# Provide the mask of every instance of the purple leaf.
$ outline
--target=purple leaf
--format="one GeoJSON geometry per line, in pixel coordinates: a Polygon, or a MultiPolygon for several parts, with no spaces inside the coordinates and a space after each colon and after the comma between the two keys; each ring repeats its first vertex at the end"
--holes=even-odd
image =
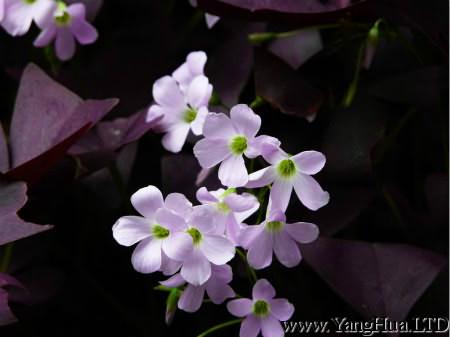
{"type": "Polygon", "coordinates": [[[302,252],[306,261],[330,286],[337,293],[357,311],[366,318],[377,317],[388,317],[393,320],[403,320],[416,302],[446,265],[446,259],[436,253],[412,246],[401,244],[387,244],[322,238],[311,244],[302,246],[302,252]]]}
{"type": "Polygon", "coordinates": [[[111,109],[117,102],[116,100],[90,101],[85,102],[75,94],[53,80],[34,64],[30,64],[25,69],[22,76],[12,121],[10,137],[13,168],[23,164],[50,149],[65,138],[77,131],[87,123],[95,123],[111,109]]]}
{"type": "Polygon", "coordinates": [[[297,69],[309,59],[322,50],[323,46],[321,36],[318,30],[301,30],[293,35],[286,37],[280,37],[271,42],[268,48],[273,54],[277,56],[294,69],[297,69]]]}
{"type": "Polygon", "coordinates": [[[310,120],[313,119],[323,102],[323,95],[318,89],[314,88],[304,81],[297,72],[293,71],[289,66],[274,56],[263,50],[258,50],[256,54],[255,65],[255,78],[256,94],[268,102],[273,106],[286,114],[306,118],[310,120]]]}
{"type": "Polygon", "coordinates": [[[52,228],[50,225],[38,225],[24,221],[18,217],[17,212],[26,204],[27,200],[26,192],[27,190],[26,184],[22,182],[18,182],[10,183],[0,182],[0,246],[13,241],[27,237],[52,228]]]}
{"type": "Polygon", "coordinates": [[[9,168],[9,155],[7,143],[6,139],[1,123],[0,124],[0,172],[2,173],[6,172],[9,168]]]}
{"type": "Polygon", "coordinates": [[[23,290],[24,288],[22,284],[14,278],[9,275],[4,273],[0,273],[0,326],[11,324],[17,322],[17,319],[11,310],[8,303],[9,298],[9,294],[5,288],[10,287],[18,288],[23,290]]]}

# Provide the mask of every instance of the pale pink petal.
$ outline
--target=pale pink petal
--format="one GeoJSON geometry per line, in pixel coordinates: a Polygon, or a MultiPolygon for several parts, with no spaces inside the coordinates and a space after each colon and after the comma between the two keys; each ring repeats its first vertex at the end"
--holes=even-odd
{"type": "Polygon", "coordinates": [[[79,19],[83,18],[83,20],[86,16],[86,8],[84,4],[82,3],[74,3],[76,4],[72,4],[67,7],[67,11],[70,15],[72,18],[79,19]]]}
{"type": "MultiPolygon", "coordinates": [[[[239,337],[257,337],[261,329],[261,324],[259,319],[253,315],[248,315],[241,324],[240,330],[239,337]]],[[[263,337],[273,337],[268,335],[263,337]]]]}
{"type": "Polygon", "coordinates": [[[209,83],[208,79],[203,75],[199,75],[193,79],[189,86],[187,90],[187,96],[186,94],[187,101],[190,106],[195,108],[199,108],[207,105],[211,96],[212,92],[212,87],[209,83]]]}
{"type": "Polygon", "coordinates": [[[130,246],[150,236],[151,236],[151,225],[147,219],[141,217],[135,216],[125,216],[120,218],[119,218],[112,228],[113,232],[113,236],[116,241],[120,244],[126,246],[130,246]]]}
{"type": "Polygon", "coordinates": [[[249,263],[253,268],[258,269],[262,269],[269,266],[272,262],[273,243],[273,239],[271,234],[264,230],[250,243],[247,258],[249,263]]]}
{"type": "Polygon", "coordinates": [[[226,141],[221,139],[215,140],[204,138],[197,142],[194,147],[193,151],[195,156],[199,162],[202,168],[209,168],[213,167],[231,155],[229,147],[226,141]]]}
{"type": "Polygon", "coordinates": [[[194,206],[193,211],[189,219],[189,224],[199,229],[202,234],[210,233],[214,232],[216,228],[215,217],[215,210],[212,206],[208,205],[200,205],[198,206],[194,206]]]}
{"type": "Polygon", "coordinates": [[[231,109],[230,113],[230,117],[234,127],[239,133],[244,135],[248,137],[248,138],[252,138],[256,135],[260,128],[261,124],[261,117],[255,114],[251,108],[244,104],[238,104],[231,109]]]}
{"type": "Polygon", "coordinates": [[[233,274],[231,266],[227,265],[220,265],[220,266],[212,264],[211,266],[212,270],[212,277],[214,280],[222,283],[227,284],[231,282],[233,278],[233,274]]]}
{"type": "Polygon", "coordinates": [[[179,83],[182,90],[185,90],[189,84],[193,77],[193,76],[187,64],[185,63],[184,63],[176,69],[173,73],[172,75],[175,80],[179,83]]]}
{"type": "Polygon", "coordinates": [[[284,337],[284,331],[280,323],[276,318],[271,315],[269,315],[261,320],[261,325],[262,335],[265,337],[284,337]]]}
{"type": "Polygon", "coordinates": [[[204,235],[201,243],[199,248],[203,253],[209,261],[217,265],[222,265],[228,262],[234,257],[235,253],[235,248],[233,244],[229,240],[224,237],[212,235],[204,235]]]}
{"type": "Polygon", "coordinates": [[[216,114],[218,113],[209,113],[206,118],[203,130],[203,134],[206,138],[213,139],[224,139],[228,141],[232,137],[237,134],[237,130],[235,130],[231,121],[229,117],[222,113],[216,114]]]}
{"type": "Polygon", "coordinates": [[[207,108],[205,107],[201,107],[198,111],[195,119],[191,124],[191,128],[194,135],[201,135],[203,132],[203,128],[206,118],[207,114],[209,113],[207,108]]]}
{"type": "Polygon", "coordinates": [[[286,232],[296,241],[302,243],[310,243],[314,241],[318,238],[319,234],[319,228],[315,224],[303,222],[298,222],[291,224],[286,224],[285,227],[286,232]]]}
{"type": "Polygon", "coordinates": [[[142,273],[152,273],[159,270],[161,266],[161,240],[149,238],[142,241],[137,245],[132,255],[132,264],[135,270],[142,273]]]}
{"type": "Polygon", "coordinates": [[[315,151],[305,151],[291,157],[291,160],[295,162],[300,172],[308,175],[312,175],[317,173],[322,170],[326,162],[326,158],[322,153],[315,151]]]}
{"type": "Polygon", "coordinates": [[[214,203],[218,202],[218,199],[212,194],[208,191],[206,187],[202,187],[198,189],[196,193],[197,200],[203,204],[210,203],[214,203]]]}
{"type": "Polygon", "coordinates": [[[265,279],[261,279],[257,281],[252,290],[252,294],[253,300],[264,300],[269,301],[274,298],[276,294],[275,290],[271,284],[265,279]]]}
{"type": "Polygon", "coordinates": [[[66,61],[72,58],[75,53],[76,46],[74,37],[69,29],[64,27],[65,28],[59,28],[56,34],[56,40],[55,44],[56,54],[59,59],[63,61],[66,61]]]}
{"type": "Polygon", "coordinates": [[[241,195],[239,195],[235,193],[231,193],[225,197],[223,201],[227,204],[230,209],[235,212],[241,212],[246,211],[253,208],[258,204],[259,204],[257,199],[254,195],[247,193],[245,193],[241,195]]]}
{"type": "MultiPolygon", "coordinates": [[[[163,249],[161,257],[162,257],[161,266],[161,272],[166,276],[172,275],[178,272],[181,267],[182,263],[179,261],[174,260],[170,258],[165,254],[163,249]]],[[[164,241],[163,244],[164,246],[164,241]]]]}
{"type": "Polygon", "coordinates": [[[192,237],[188,234],[184,232],[175,232],[170,234],[166,239],[162,240],[162,248],[165,254],[170,258],[176,261],[183,261],[190,255],[193,250],[193,242],[192,237]]]}
{"type": "Polygon", "coordinates": [[[293,186],[291,181],[289,181],[278,179],[274,183],[270,192],[270,198],[272,202],[272,209],[278,209],[282,211],[286,211],[289,203],[292,191],[293,186]]]}
{"type": "Polygon", "coordinates": [[[186,62],[189,67],[190,72],[195,75],[198,75],[203,74],[205,65],[207,60],[207,56],[205,52],[201,51],[194,51],[196,52],[191,52],[187,57],[186,62]]]}
{"type": "Polygon", "coordinates": [[[284,299],[273,299],[269,301],[271,313],[274,317],[281,321],[285,321],[290,319],[292,316],[294,312],[294,307],[288,300],[284,299]]]}
{"type": "Polygon", "coordinates": [[[153,96],[156,102],[160,105],[170,107],[181,112],[186,108],[183,95],[180,90],[176,82],[172,77],[168,76],[164,76],[156,81],[153,86],[153,96]]]}
{"type": "Polygon", "coordinates": [[[239,299],[231,300],[231,301],[227,303],[227,308],[229,312],[233,315],[237,317],[244,317],[248,315],[252,312],[253,303],[252,300],[245,298],[241,298],[239,299]]]}
{"type": "Polygon", "coordinates": [[[192,212],[192,204],[183,194],[179,193],[171,193],[166,196],[165,203],[165,207],[172,211],[173,211],[179,215],[186,220],[187,220],[190,215],[192,212]]]}
{"type": "Polygon", "coordinates": [[[178,308],[187,312],[196,312],[200,308],[204,298],[205,286],[198,286],[188,285],[182,293],[178,302],[178,308]]]}
{"type": "Polygon", "coordinates": [[[163,117],[164,115],[164,110],[161,106],[157,105],[152,105],[148,110],[146,118],[146,122],[149,123],[155,122],[157,120],[163,117]]]}
{"type": "Polygon", "coordinates": [[[299,173],[294,181],[294,188],[297,195],[301,202],[308,208],[314,211],[328,204],[329,200],[329,193],[323,190],[316,180],[310,176],[299,173]]]}
{"type": "Polygon", "coordinates": [[[248,142],[248,147],[245,152],[245,155],[249,158],[254,158],[258,156],[263,154],[263,149],[266,145],[267,144],[271,144],[275,146],[276,147],[280,147],[281,143],[277,138],[269,136],[263,135],[262,135],[255,138],[251,138],[248,142]]]}
{"type": "Polygon", "coordinates": [[[243,248],[248,249],[253,242],[253,241],[258,239],[259,235],[264,231],[264,223],[260,225],[242,225],[244,226],[241,231],[239,238],[239,243],[243,248]]]}
{"type": "Polygon", "coordinates": [[[248,182],[249,177],[248,174],[244,159],[242,155],[237,156],[233,155],[223,161],[220,166],[218,175],[221,182],[224,186],[231,187],[238,187],[245,186],[248,182]]]}
{"type": "Polygon", "coordinates": [[[243,228],[241,224],[237,222],[235,217],[234,214],[229,214],[226,218],[225,226],[226,232],[226,237],[235,245],[240,245],[240,238],[243,228]]]}
{"type": "Polygon", "coordinates": [[[52,42],[55,39],[56,35],[56,27],[52,26],[41,31],[41,32],[35,40],[33,44],[36,47],[42,47],[46,46],[52,42]]]}
{"type": "Polygon", "coordinates": [[[6,0],[5,3],[5,13],[3,21],[1,23],[3,27],[10,35],[14,36],[18,36],[26,34],[30,28],[33,18],[33,7],[23,1],[6,0]]]}
{"type": "Polygon", "coordinates": [[[190,125],[188,123],[180,122],[170,126],[168,132],[164,136],[162,140],[162,144],[165,149],[171,152],[176,153],[180,152],[185,142],[190,129],[190,125]]]}
{"type": "Polygon", "coordinates": [[[208,296],[214,304],[219,304],[223,303],[226,299],[235,297],[235,293],[231,287],[227,284],[223,284],[217,283],[211,284],[207,283],[206,288],[206,289],[208,296]]]}
{"type": "Polygon", "coordinates": [[[51,20],[53,19],[53,15],[54,11],[55,10],[57,5],[55,1],[49,0],[38,0],[40,1],[36,1],[33,5],[33,16],[34,20],[39,27],[42,28],[51,20]]]}
{"type": "Polygon", "coordinates": [[[285,266],[291,268],[299,264],[301,260],[301,256],[300,251],[296,243],[284,230],[280,232],[275,234],[274,237],[274,252],[279,262],[285,266]]]}
{"type": "Polygon", "coordinates": [[[88,22],[84,20],[74,20],[71,26],[71,30],[74,35],[80,44],[85,45],[94,43],[97,39],[98,37],[98,33],[94,26],[93,26],[88,22]]]}
{"type": "Polygon", "coordinates": [[[161,281],[160,284],[170,288],[176,288],[181,286],[185,284],[186,282],[182,277],[180,273],[177,273],[168,279],[164,281],[161,281]]]}
{"type": "Polygon", "coordinates": [[[166,208],[159,208],[155,214],[155,218],[157,223],[163,226],[171,231],[171,232],[180,231],[187,229],[187,225],[185,219],[178,214],[166,208]]]}
{"type": "Polygon", "coordinates": [[[134,208],[143,216],[148,218],[153,219],[157,210],[163,206],[163,199],[161,191],[156,187],[152,185],[148,186],[140,189],[131,196],[131,202],[134,208]]]}
{"type": "Polygon", "coordinates": [[[289,157],[289,155],[279,147],[276,142],[268,141],[270,142],[263,142],[261,145],[261,154],[266,161],[273,165],[284,159],[290,158],[289,157]]]}
{"type": "Polygon", "coordinates": [[[207,259],[198,249],[194,249],[188,257],[183,263],[181,270],[181,274],[186,281],[193,285],[198,286],[202,285],[207,282],[211,275],[211,264],[207,259]]]}
{"type": "Polygon", "coordinates": [[[273,167],[271,166],[270,166],[252,173],[249,176],[249,181],[246,186],[246,187],[251,188],[257,188],[269,185],[275,180],[275,172],[273,167]]]}
{"type": "MultiPolygon", "coordinates": [[[[253,207],[247,210],[240,212],[236,212],[234,213],[235,217],[239,224],[240,223],[241,223],[253,214],[259,209],[260,205],[258,201],[256,200],[257,201],[253,206],[253,207]]],[[[248,194],[246,193],[242,194],[244,195],[248,194]]],[[[255,197],[252,195],[251,195],[251,196],[255,197]]]]}

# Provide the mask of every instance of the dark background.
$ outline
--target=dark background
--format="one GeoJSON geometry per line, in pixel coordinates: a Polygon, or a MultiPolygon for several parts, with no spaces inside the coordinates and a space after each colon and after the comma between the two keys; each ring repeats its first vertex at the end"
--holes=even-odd
{"type": "MultiPolygon", "coordinates": [[[[242,86],[240,102],[250,104],[258,93],[271,102],[255,109],[263,119],[262,133],[278,137],[287,151],[293,153],[311,149],[322,150],[328,157],[327,168],[316,177],[331,196],[331,203],[313,215],[295,200],[288,210],[292,220],[314,220],[324,237],[386,243],[401,243],[421,248],[448,257],[448,1],[420,1],[400,2],[367,1],[372,6],[363,13],[352,13],[348,20],[371,25],[379,18],[385,18],[390,29],[404,32],[407,43],[383,35],[370,70],[361,70],[356,96],[349,108],[342,107],[342,100],[354,75],[358,49],[366,37],[349,27],[322,30],[324,49],[295,71],[267,51],[264,45],[250,48],[244,33],[255,30],[287,31],[306,25],[300,18],[270,20],[270,12],[263,17],[269,23],[249,23],[255,16],[232,11],[211,30],[207,30],[201,12],[189,6],[188,1],[131,1],[107,0],[94,21],[101,37],[93,46],[79,47],[73,60],[57,67],[56,79],[84,98],[118,97],[121,101],[108,118],[127,116],[151,104],[153,81],[174,70],[191,50],[205,50],[209,57],[207,72],[212,83],[226,93],[242,86]],[[312,110],[318,109],[316,121],[308,123],[303,116],[312,110]],[[283,96],[276,93],[282,87],[283,96]]],[[[179,191],[193,198],[195,178],[198,168],[189,143],[178,156],[166,153],[160,145],[160,135],[150,132],[137,142],[122,149],[119,164],[126,185],[117,187],[106,168],[74,179],[69,158],[59,163],[42,181],[30,188],[28,205],[20,213],[25,220],[56,225],[54,229],[16,243],[9,272],[30,288],[31,305],[13,303],[12,307],[20,322],[0,329],[0,336],[195,336],[215,324],[231,319],[224,306],[205,304],[195,315],[177,311],[173,324],[168,328],[164,322],[166,294],[152,290],[162,275],[143,275],[134,271],[129,260],[133,249],[120,246],[112,239],[111,228],[117,218],[133,212],[127,200],[134,191],[149,184],[160,186],[165,193],[179,191]]],[[[340,316],[360,321],[364,317],[344,298],[336,293],[316,270],[304,261],[298,268],[286,269],[275,262],[271,268],[257,273],[273,282],[280,296],[289,299],[296,307],[295,320],[317,320],[340,316]]],[[[43,51],[32,47],[35,31],[22,38],[13,38],[0,31],[0,117],[4,126],[9,125],[21,71],[28,62],[34,62],[51,74],[52,68],[43,51]]],[[[446,266],[415,304],[407,317],[448,317],[448,270],[446,266]]],[[[232,284],[238,293],[248,295],[250,290],[242,265],[234,260],[235,276],[232,284]]],[[[235,327],[219,332],[215,336],[238,335],[235,327]]],[[[336,18],[318,17],[318,23],[336,22],[336,18]]],[[[365,260],[366,256],[354,255],[347,262],[357,259],[365,260]]],[[[367,257],[367,266],[374,262],[367,257]]],[[[413,282],[406,278],[398,282],[413,282]]]]}

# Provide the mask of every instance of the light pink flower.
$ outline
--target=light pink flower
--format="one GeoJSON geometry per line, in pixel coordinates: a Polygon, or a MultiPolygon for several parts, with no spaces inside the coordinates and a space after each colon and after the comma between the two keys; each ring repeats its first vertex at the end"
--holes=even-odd
{"type": "Polygon", "coordinates": [[[221,189],[214,191],[208,191],[205,187],[201,187],[197,192],[196,196],[201,203],[213,206],[216,214],[216,225],[218,234],[225,234],[227,238],[237,245],[240,232],[242,228],[242,222],[254,213],[259,207],[259,203],[256,197],[250,193],[237,194],[235,189],[233,188],[225,190],[221,189]]]}
{"type": "Polygon", "coordinates": [[[18,36],[26,34],[29,30],[33,21],[35,21],[38,25],[44,22],[52,14],[56,7],[55,1],[51,0],[3,0],[4,10],[4,15],[3,20],[1,23],[4,29],[12,36],[18,36]]]}
{"type": "Polygon", "coordinates": [[[157,271],[161,271],[167,275],[171,275],[180,269],[181,263],[170,257],[180,258],[177,253],[182,254],[180,247],[190,246],[192,241],[189,235],[184,232],[187,228],[185,222],[181,220],[179,216],[175,214],[175,211],[179,212],[181,208],[192,208],[191,204],[183,195],[176,193],[169,194],[164,202],[161,192],[154,186],[149,186],[139,190],[131,196],[131,201],[134,207],[142,216],[125,216],[120,218],[113,227],[113,236],[118,243],[125,246],[131,246],[138,243],[132,257],[132,264],[137,271],[144,273],[151,273],[157,271]]]}
{"type": "MultiPolygon", "coordinates": [[[[211,276],[206,283],[200,286],[195,286],[191,284],[187,284],[187,285],[179,299],[178,304],[178,308],[187,312],[195,312],[200,308],[204,298],[205,292],[214,304],[222,304],[226,299],[235,297],[235,294],[233,290],[229,285],[232,279],[232,268],[228,265],[217,266],[213,264],[211,266],[211,276]]],[[[161,284],[171,288],[182,287],[186,282],[179,272],[166,281],[161,282],[161,284]]]]}
{"type": "Polygon", "coordinates": [[[201,75],[204,75],[204,68],[207,61],[207,56],[205,52],[201,51],[193,51],[195,52],[190,52],[186,58],[186,62],[181,65],[173,72],[172,76],[178,83],[182,91],[185,92],[187,91],[194,78],[201,75]]]}
{"type": "Polygon", "coordinates": [[[175,79],[169,76],[165,76],[154,83],[153,90],[153,96],[156,103],[149,108],[146,121],[149,123],[162,116],[161,125],[166,132],[162,140],[163,148],[175,153],[179,152],[183,146],[190,130],[196,135],[201,135],[203,130],[203,126],[208,110],[207,106],[212,93],[212,87],[207,78],[203,75],[199,75],[194,78],[185,91],[182,91],[175,79]]]}
{"type": "Polygon", "coordinates": [[[222,113],[218,114],[214,113],[210,113],[206,118],[203,131],[204,138],[197,142],[194,147],[194,153],[203,168],[210,168],[215,166],[220,163],[219,172],[219,179],[224,186],[231,187],[238,187],[246,185],[249,179],[243,156],[244,155],[249,158],[254,158],[261,154],[261,142],[273,137],[262,136],[256,137],[261,125],[261,118],[257,115],[245,104],[239,104],[232,108],[230,112],[230,117],[222,113]]]}
{"type": "Polygon", "coordinates": [[[42,22],[38,22],[38,26],[41,28],[41,32],[34,42],[35,47],[43,47],[48,45],[55,39],[55,48],[57,57],[61,60],[65,61],[71,59],[75,53],[76,47],[75,39],[82,45],[92,44],[97,40],[98,36],[97,30],[86,20],[86,12],[84,4],[78,3],[67,6],[60,1],[57,8],[52,16],[42,22]]]}
{"type": "Polygon", "coordinates": [[[273,209],[278,209],[285,211],[289,203],[293,187],[300,201],[308,208],[312,210],[316,210],[326,205],[329,201],[329,193],[324,191],[317,182],[311,175],[318,173],[325,165],[326,159],[322,153],[315,151],[305,151],[293,156],[289,155],[278,147],[271,144],[264,144],[262,153],[263,157],[272,165],[250,175],[247,187],[254,188],[266,186],[273,183],[270,193],[270,199],[273,209]]]}
{"type": "Polygon", "coordinates": [[[285,299],[275,299],[275,291],[271,284],[265,278],[257,281],[253,288],[252,295],[253,299],[242,298],[233,300],[227,303],[227,310],[236,317],[246,317],[241,324],[239,337],[257,337],[260,332],[262,332],[263,337],[284,337],[284,331],[279,321],[285,321],[291,318],[294,312],[294,306],[285,299]]]}
{"type": "Polygon", "coordinates": [[[302,257],[297,243],[310,243],[317,239],[319,232],[318,227],[312,223],[300,222],[290,224],[286,223],[286,218],[283,212],[279,211],[271,211],[267,219],[259,225],[248,226],[241,231],[240,241],[241,245],[248,250],[247,257],[249,264],[256,269],[261,269],[269,266],[272,262],[273,252],[280,263],[289,268],[296,266],[300,263],[302,257]]]}

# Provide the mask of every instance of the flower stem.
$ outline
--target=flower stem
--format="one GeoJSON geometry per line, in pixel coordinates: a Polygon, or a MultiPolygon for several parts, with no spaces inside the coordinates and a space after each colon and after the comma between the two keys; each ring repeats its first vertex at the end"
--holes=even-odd
{"type": "Polygon", "coordinates": [[[6,272],[9,266],[11,260],[13,248],[13,242],[11,242],[7,244],[4,249],[4,254],[0,264],[0,272],[6,272]]]}
{"type": "Polygon", "coordinates": [[[198,335],[197,337],[204,337],[216,331],[233,325],[241,323],[243,319],[236,319],[226,322],[222,323],[212,327],[204,332],[198,335]]]}
{"type": "Polygon", "coordinates": [[[252,267],[250,266],[244,253],[241,249],[237,248],[236,247],[236,251],[239,256],[243,261],[245,263],[248,276],[250,281],[251,281],[254,283],[256,283],[258,279],[256,273],[252,267]]]}

